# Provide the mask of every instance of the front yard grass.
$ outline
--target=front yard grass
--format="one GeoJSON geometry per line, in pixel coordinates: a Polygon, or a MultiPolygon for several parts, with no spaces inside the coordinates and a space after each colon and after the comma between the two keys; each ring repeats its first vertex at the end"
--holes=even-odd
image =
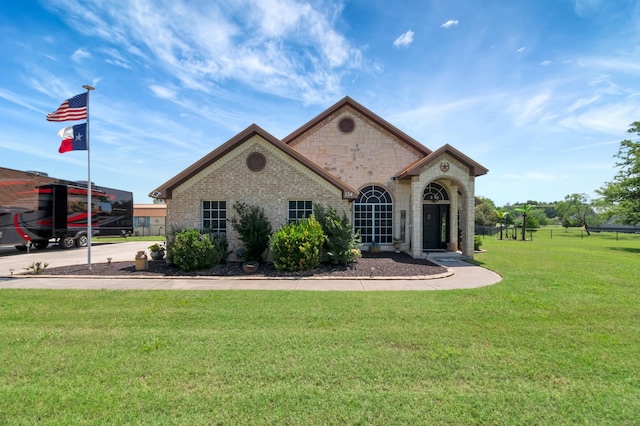
{"type": "Polygon", "coordinates": [[[499,241],[486,236],[477,262],[503,275],[504,280],[497,285],[471,290],[423,292],[143,291],[82,291],[0,290],[0,424],[431,424],[587,424],[636,425],[640,408],[640,285],[637,272],[640,261],[640,236],[603,234],[581,239],[579,233],[560,230],[536,232],[533,241],[499,241]]]}

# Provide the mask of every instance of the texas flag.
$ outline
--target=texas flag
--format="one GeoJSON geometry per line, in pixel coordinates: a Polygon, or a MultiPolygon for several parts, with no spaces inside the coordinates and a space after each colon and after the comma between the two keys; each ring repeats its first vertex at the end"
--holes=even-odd
{"type": "Polygon", "coordinates": [[[77,150],[87,150],[87,140],[86,123],[76,125],[63,128],[58,133],[59,137],[63,138],[59,149],[59,153],[77,150]]]}

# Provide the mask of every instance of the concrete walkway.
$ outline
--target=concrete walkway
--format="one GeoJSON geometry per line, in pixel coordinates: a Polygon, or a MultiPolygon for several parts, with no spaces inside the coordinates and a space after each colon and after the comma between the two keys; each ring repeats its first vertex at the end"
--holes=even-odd
{"type": "MultiPolygon", "coordinates": [[[[501,281],[501,276],[491,271],[468,263],[451,253],[430,256],[429,259],[448,268],[448,273],[437,276],[421,277],[340,279],[312,277],[277,279],[272,278],[216,277],[123,277],[68,276],[24,275],[27,267],[35,262],[46,262],[51,267],[82,264],[88,264],[87,248],[64,250],[54,247],[44,250],[35,250],[29,254],[17,252],[14,248],[0,250],[0,288],[46,289],[169,290],[302,290],[325,291],[400,291],[469,289],[491,285],[501,281]]],[[[127,243],[94,245],[91,249],[92,263],[105,263],[109,257],[113,262],[133,260],[138,251],[146,249],[153,242],[131,242],[127,243]]]]}

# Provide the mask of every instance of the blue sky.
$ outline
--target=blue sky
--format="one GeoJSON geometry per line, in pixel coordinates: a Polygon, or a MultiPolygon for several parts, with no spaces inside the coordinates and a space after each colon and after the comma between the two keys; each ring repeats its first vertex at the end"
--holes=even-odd
{"type": "Polygon", "coordinates": [[[449,143],[491,170],[476,181],[476,194],[493,199],[498,206],[525,200],[556,201],[573,192],[591,194],[616,174],[614,156],[631,123],[640,119],[640,0],[425,0],[397,1],[193,0],[0,1],[0,54],[3,62],[0,77],[0,166],[23,170],[40,170],[62,179],[87,180],[87,155],[83,150],[59,154],[59,129],[79,122],[51,123],[44,118],[64,100],[83,91],[84,83],[95,87],[90,100],[91,146],[91,179],[98,185],[131,190],[137,203],[150,203],[149,192],[254,122],[280,139],[348,95],[433,150],[449,143]]]}

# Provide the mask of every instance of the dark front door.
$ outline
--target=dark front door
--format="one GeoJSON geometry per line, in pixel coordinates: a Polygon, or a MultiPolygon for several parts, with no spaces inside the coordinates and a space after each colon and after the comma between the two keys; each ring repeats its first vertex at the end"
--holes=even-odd
{"type": "Polygon", "coordinates": [[[449,204],[423,204],[423,250],[446,249],[449,237],[448,234],[449,204]]]}

